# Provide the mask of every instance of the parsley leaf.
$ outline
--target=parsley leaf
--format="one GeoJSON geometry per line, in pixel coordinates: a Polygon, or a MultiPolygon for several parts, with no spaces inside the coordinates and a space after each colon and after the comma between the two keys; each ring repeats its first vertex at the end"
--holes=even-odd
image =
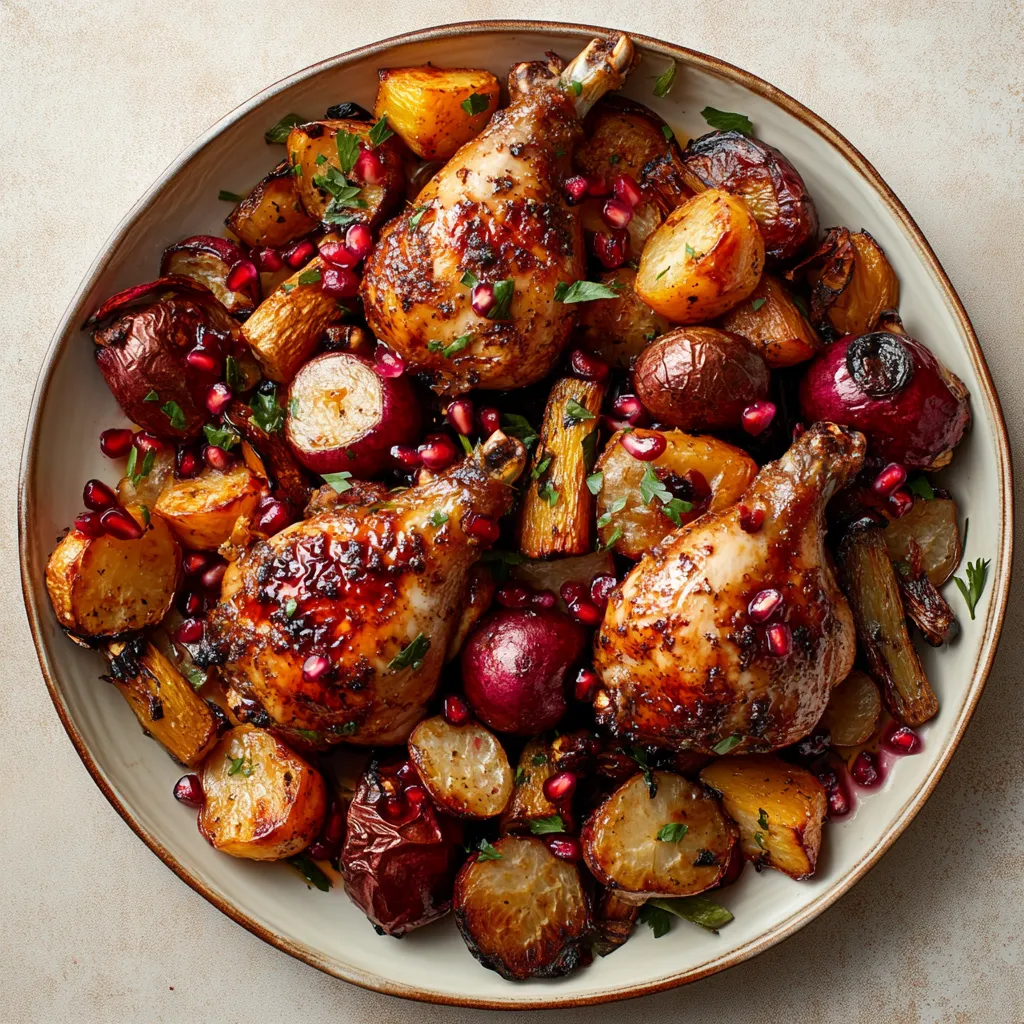
{"type": "Polygon", "coordinates": [[[598,428],[596,427],[581,440],[581,445],[583,452],[584,464],[588,472],[592,469],[595,462],[597,454],[597,446],[599,438],[598,428]]]}
{"type": "Polygon", "coordinates": [[[167,416],[173,429],[182,430],[186,428],[186,422],[184,414],[179,405],[173,401],[169,401],[160,407],[167,416]]]}
{"type": "Polygon", "coordinates": [[[562,281],[556,284],[554,295],[556,301],[566,304],[586,302],[620,297],[616,288],[601,282],[578,280],[569,285],[562,281]]]}
{"type": "Polygon", "coordinates": [[[233,356],[227,355],[225,362],[225,377],[227,385],[234,391],[238,391],[244,386],[244,378],[238,366],[237,362],[233,356]]]}
{"type": "Polygon", "coordinates": [[[741,743],[743,742],[744,737],[740,734],[732,734],[722,740],[713,747],[713,752],[717,755],[723,755],[728,753],[741,743]]]}
{"type": "Polygon", "coordinates": [[[647,901],[641,909],[640,919],[649,924],[658,938],[669,930],[671,915],[701,926],[713,932],[731,922],[734,918],[731,912],[703,896],[687,896],[673,899],[665,899],[655,898],[647,901]]]}
{"type": "Polygon", "coordinates": [[[561,815],[555,814],[547,817],[534,818],[529,821],[530,832],[534,835],[543,835],[548,834],[561,833],[565,831],[565,827],[561,815]]]}
{"type": "Polygon", "coordinates": [[[927,477],[922,474],[917,474],[908,481],[907,488],[912,494],[925,500],[933,500],[935,497],[935,492],[927,477]]]}
{"type": "Polygon", "coordinates": [[[479,93],[474,93],[461,102],[460,107],[470,116],[475,116],[487,110],[490,101],[488,97],[479,93]]]}
{"type": "Polygon", "coordinates": [[[521,765],[517,766],[514,778],[515,785],[521,785],[528,779],[528,775],[524,767],[521,765]]]}
{"type": "Polygon", "coordinates": [[[272,388],[268,393],[260,391],[254,397],[250,407],[251,411],[250,422],[269,435],[278,432],[283,428],[285,415],[284,411],[278,403],[276,388],[272,388]]]}
{"type": "Polygon", "coordinates": [[[413,640],[394,657],[388,665],[389,671],[395,672],[410,666],[416,671],[421,667],[423,658],[431,646],[431,640],[420,631],[413,640]]]}
{"type": "Polygon", "coordinates": [[[654,95],[659,98],[665,97],[671,90],[677,70],[677,66],[674,60],[656,80],[653,91],[654,95]]]}
{"type": "Polygon", "coordinates": [[[317,268],[311,268],[302,272],[297,279],[299,284],[308,285],[319,283],[321,280],[321,271],[317,268]]]}
{"type": "Polygon", "coordinates": [[[769,824],[767,812],[763,808],[759,808],[758,825],[761,830],[768,830],[769,824]]]}
{"type": "Polygon", "coordinates": [[[465,454],[468,455],[472,454],[473,446],[469,439],[466,435],[460,433],[458,436],[461,446],[465,454]]]}
{"type": "Polygon", "coordinates": [[[227,451],[240,441],[239,435],[232,429],[225,427],[217,427],[206,423],[203,428],[207,441],[209,445],[221,448],[227,451]]]}
{"type": "Polygon", "coordinates": [[[465,271],[460,280],[460,283],[464,286],[472,288],[479,283],[479,279],[470,270],[465,271]]]}
{"type": "Polygon", "coordinates": [[[543,485],[538,491],[539,496],[548,503],[550,507],[554,507],[557,503],[559,499],[559,493],[552,485],[550,481],[545,481],[543,485]]]}
{"type": "Polygon", "coordinates": [[[420,222],[424,214],[429,208],[427,205],[417,207],[409,219],[410,226],[414,229],[418,228],[420,222]]]}
{"type": "Polygon", "coordinates": [[[766,298],[760,297],[752,300],[751,305],[753,311],[758,311],[765,303],[767,301],[766,298]]]}
{"type": "Polygon", "coordinates": [[[434,511],[428,518],[428,523],[436,528],[438,528],[448,522],[449,518],[447,513],[440,511],[434,511]]]}
{"type": "Polygon", "coordinates": [[[154,390],[150,390],[144,398],[144,402],[154,402],[159,401],[159,397],[158,393],[154,390]]]}
{"type": "Polygon", "coordinates": [[[348,471],[340,471],[334,473],[322,474],[322,479],[333,488],[335,492],[339,494],[344,493],[352,488],[352,485],[348,482],[352,476],[352,473],[348,471]]]}
{"type": "Polygon", "coordinates": [[[552,461],[552,456],[548,455],[532,468],[531,473],[531,479],[536,480],[540,478],[546,471],[549,467],[552,461]]]}
{"type": "Polygon", "coordinates": [[[749,118],[743,114],[719,110],[707,105],[701,112],[701,116],[711,128],[722,131],[736,131],[749,135],[753,134],[753,125],[749,118]]]}
{"type": "Polygon", "coordinates": [[[137,486],[140,480],[149,475],[155,460],[155,451],[151,448],[146,452],[143,458],[141,467],[137,473],[136,470],[138,455],[138,449],[132,446],[126,465],[126,475],[133,486],[137,486]]]}
{"type": "Polygon", "coordinates": [[[671,264],[669,264],[659,272],[656,276],[655,280],[660,280],[671,268],[671,264]]]}
{"type": "Polygon", "coordinates": [[[478,860],[483,861],[497,860],[502,858],[502,854],[485,838],[481,838],[478,848],[478,860]]]}
{"type": "Polygon", "coordinates": [[[473,338],[469,333],[458,337],[449,344],[443,347],[442,352],[443,356],[447,358],[457,354],[467,348],[473,338]]]}
{"type": "Polygon", "coordinates": [[[331,891],[332,883],[330,879],[319,867],[314,861],[304,854],[299,853],[287,858],[286,861],[309,885],[323,892],[331,891]]]}
{"type": "Polygon", "coordinates": [[[294,598],[289,598],[284,605],[284,612],[287,618],[291,619],[294,615],[298,607],[298,601],[294,598]]]}
{"type": "Polygon", "coordinates": [[[674,133],[672,129],[667,125],[661,125],[661,131],[666,141],[672,141],[674,138],[674,133]]]}
{"type": "Polygon", "coordinates": [[[625,506],[627,499],[623,496],[609,503],[604,514],[598,519],[596,524],[598,528],[602,528],[610,524],[614,514],[622,510],[625,506]]]}
{"type": "Polygon", "coordinates": [[[518,439],[529,449],[538,439],[537,431],[532,427],[526,418],[518,414],[506,414],[502,413],[500,418],[501,426],[505,433],[518,439]]]}
{"type": "Polygon", "coordinates": [[[990,560],[979,559],[974,563],[967,562],[966,567],[966,583],[958,576],[954,576],[954,581],[968,606],[971,619],[975,620],[975,610],[984,590],[990,560]]]}
{"type": "Polygon", "coordinates": [[[221,189],[218,194],[218,200],[236,203],[242,201],[245,197],[230,191],[221,189]]]}
{"type": "Polygon", "coordinates": [[[515,294],[515,284],[513,279],[506,279],[493,283],[494,297],[494,305],[487,315],[488,319],[496,321],[508,320],[511,316],[510,309],[512,300],[515,294]]]}
{"type": "Polygon", "coordinates": [[[582,83],[579,81],[573,81],[571,84],[571,88],[575,96],[579,97],[582,93],[582,83]]]}
{"type": "Polygon", "coordinates": [[[753,839],[757,846],[761,849],[765,849],[765,844],[763,835],[759,830],[753,834],[753,839]]]}
{"type": "Polygon", "coordinates": [[[596,547],[596,551],[606,551],[611,549],[623,535],[623,530],[617,526],[603,543],[599,542],[596,547]]]}
{"type": "Polygon", "coordinates": [[[394,135],[394,132],[387,127],[386,113],[373,125],[368,134],[371,146],[375,148],[394,135]]]}
{"type": "Polygon", "coordinates": [[[296,125],[304,123],[304,119],[300,115],[293,113],[289,113],[282,117],[278,122],[265,132],[265,140],[267,144],[284,144],[287,140],[289,134],[296,125]]]}
{"type": "Polygon", "coordinates": [[[531,756],[531,764],[536,767],[547,764],[547,755],[543,753],[537,753],[531,756]]]}
{"type": "Polygon", "coordinates": [[[681,518],[683,514],[690,512],[693,507],[691,503],[679,498],[675,498],[663,505],[661,511],[678,527],[682,526],[681,518]]]}
{"type": "Polygon", "coordinates": [[[658,786],[650,767],[646,751],[643,748],[634,746],[622,751],[624,753],[637,763],[640,768],[651,799],[657,795],[658,786]]]}
{"type": "Polygon", "coordinates": [[[198,691],[206,684],[206,674],[194,666],[189,665],[184,667],[185,673],[194,690],[198,691]]]}
{"type": "Polygon", "coordinates": [[[566,409],[563,424],[566,428],[589,420],[594,420],[595,416],[584,406],[575,399],[570,398],[566,404],[566,409]]]}
{"type": "Polygon", "coordinates": [[[656,496],[664,504],[672,500],[672,496],[663,483],[658,477],[652,464],[648,462],[645,466],[644,473],[640,483],[641,498],[646,505],[650,504],[656,496]]]}
{"type": "Polygon", "coordinates": [[[318,742],[320,738],[320,734],[316,731],[312,730],[298,728],[294,730],[298,735],[310,742],[318,742]]]}
{"type": "Polygon", "coordinates": [[[657,833],[656,837],[657,841],[677,843],[683,839],[688,831],[688,826],[684,823],[673,822],[663,825],[657,833]]]}
{"type": "Polygon", "coordinates": [[[640,907],[639,920],[650,927],[656,939],[662,937],[671,930],[671,916],[668,912],[653,905],[650,900],[640,907]]]}
{"type": "Polygon", "coordinates": [[[586,479],[586,484],[588,489],[591,494],[596,496],[600,491],[603,485],[603,471],[598,471],[589,475],[586,479]]]}
{"type": "Polygon", "coordinates": [[[696,252],[690,244],[686,242],[685,247],[685,252],[688,257],[693,258],[696,256],[696,252]]]}
{"type": "Polygon", "coordinates": [[[240,773],[249,778],[253,773],[254,769],[251,759],[245,756],[236,758],[230,758],[230,766],[228,770],[228,775],[233,776],[240,773]]]}
{"type": "Polygon", "coordinates": [[[341,172],[347,176],[352,170],[360,152],[360,140],[359,136],[344,130],[339,130],[336,135],[335,140],[341,172]]]}

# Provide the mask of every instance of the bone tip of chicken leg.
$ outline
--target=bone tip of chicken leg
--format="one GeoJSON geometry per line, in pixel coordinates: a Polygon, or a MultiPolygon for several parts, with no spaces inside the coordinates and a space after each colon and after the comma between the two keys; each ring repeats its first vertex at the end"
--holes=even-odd
{"type": "Polygon", "coordinates": [[[502,480],[511,484],[519,477],[526,467],[527,455],[525,445],[516,438],[509,436],[499,429],[493,432],[483,443],[478,450],[480,463],[488,475],[502,480]]]}
{"type": "Polygon", "coordinates": [[[629,36],[623,33],[613,36],[595,38],[573,59],[559,77],[563,88],[571,88],[576,94],[575,102],[579,116],[583,117],[598,99],[607,91],[619,88],[632,67],[636,56],[635,49],[629,36]]]}

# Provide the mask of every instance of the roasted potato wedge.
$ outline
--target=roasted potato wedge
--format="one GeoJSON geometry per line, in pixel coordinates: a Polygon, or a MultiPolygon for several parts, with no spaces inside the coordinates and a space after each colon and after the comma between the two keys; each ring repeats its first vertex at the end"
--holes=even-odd
{"type": "Polygon", "coordinates": [[[655,311],[677,324],[695,324],[715,318],[750,296],[758,284],[764,267],[765,249],[760,229],[745,201],[720,189],[710,189],[691,198],[675,209],[649,238],[641,256],[635,286],[638,296],[655,311]]]}
{"type": "Polygon", "coordinates": [[[225,224],[243,242],[252,248],[267,247],[281,247],[313,231],[319,224],[318,219],[308,214],[302,202],[296,179],[288,162],[283,160],[275,169],[254,187],[226,218],[225,224]]]}
{"type": "Polygon", "coordinates": [[[535,737],[526,744],[519,759],[512,796],[501,816],[501,834],[529,832],[531,821],[556,815],[560,817],[567,831],[573,831],[576,825],[571,795],[555,801],[551,800],[544,791],[544,785],[548,778],[562,771],[584,772],[594,763],[589,749],[588,734],[581,732],[561,733],[550,742],[541,737],[535,737]]]}
{"type": "Polygon", "coordinates": [[[769,370],[763,358],[752,343],[738,335],[708,327],[680,327],[656,340],[643,352],[634,366],[632,376],[635,394],[657,420],[688,431],[739,429],[742,411],[754,401],[766,397],[769,385],[769,370]]]}
{"type": "Polygon", "coordinates": [[[726,330],[744,337],[756,345],[768,366],[773,369],[795,365],[810,359],[821,346],[821,339],[778,278],[764,273],[757,287],[748,299],[734,306],[720,321],[720,326],[726,330]]]}
{"type": "Polygon", "coordinates": [[[174,480],[165,487],[153,508],[154,513],[168,523],[181,543],[189,549],[215,550],[229,538],[237,520],[252,513],[259,501],[264,482],[240,459],[224,472],[205,467],[195,478],[174,480]]]}
{"type": "Polygon", "coordinates": [[[742,450],[710,436],[693,436],[677,430],[655,432],[634,427],[633,433],[640,437],[660,432],[668,442],[665,451],[652,462],[643,462],[633,457],[620,443],[621,431],[612,436],[595,467],[602,474],[596,500],[599,541],[602,547],[612,546],[618,554],[636,560],[666,537],[671,531],[708,511],[717,512],[737,502],[757,473],[757,464],[742,450]],[[673,506],[676,499],[683,504],[673,506]]]}
{"type": "Polygon", "coordinates": [[[218,719],[211,708],[172,662],[151,643],[140,640],[133,643],[111,642],[105,650],[110,666],[112,680],[135,714],[144,731],[151,735],[178,761],[191,768],[198,766],[216,743],[218,734],[218,719]]]}
{"type": "Polygon", "coordinates": [[[827,815],[827,797],[821,784],[810,772],[767,755],[749,755],[741,757],[721,757],[701,771],[701,780],[720,795],[726,811],[739,827],[742,847],[745,857],[762,866],[775,868],[798,880],[813,875],[820,849],[823,823],[827,815]]]}
{"type": "Polygon", "coordinates": [[[598,280],[618,290],[618,298],[599,300],[581,304],[577,330],[578,337],[585,347],[596,353],[610,365],[623,369],[629,369],[634,359],[656,338],[670,330],[670,322],[645,304],[633,290],[637,272],[628,266],[602,274],[598,280]]]}
{"type": "Polygon", "coordinates": [[[410,757],[424,785],[437,804],[444,810],[458,817],[484,819],[501,815],[513,791],[513,774],[506,754],[500,742],[487,728],[475,722],[457,726],[448,723],[443,716],[434,716],[419,723],[410,736],[408,743],[410,757]]]}
{"type": "Polygon", "coordinates": [[[654,771],[648,781],[643,774],[634,775],[597,808],[585,824],[581,835],[586,864],[599,883],[615,890],[623,900],[641,903],[651,896],[676,897],[700,893],[716,885],[728,867],[737,831],[722,812],[715,798],[702,787],[672,772],[654,771]]]}
{"type": "Polygon", "coordinates": [[[820,722],[828,730],[832,743],[838,746],[854,746],[867,742],[875,732],[882,710],[881,695],[873,680],[863,672],[856,670],[831,691],[828,704],[820,722]]]}
{"type": "Polygon", "coordinates": [[[916,543],[920,553],[921,566],[931,583],[937,587],[946,583],[955,571],[962,558],[962,544],[957,518],[959,514],[954,500],[935,497],[929,500],[917,499],[909,511],[902,517],[890,520],[884,532],[885,545],[890,558],[895,562],[909,563],[911,542],[916,543]]]}
{"type": "Polygon", "coordinates": [[[593,498],[586,483],[596,452],[598,419],[606,388],[606,383],[567,377],[555,382],[548,398],[538,444],[532,458],[531,481],[524,494],[518,527],[519,550],[527,557],[534,559],[585,554],[593,549],[593,498]],[[589,464],[587,441],[588,436],[590,440],[589,464]]]}
{"type": "Polygon", "coordinates": [[[304,850],[320,831],[327,809],[326,785],[320,773],[266,730],[242,724],[227,731],[205,761],[201,775],[204,799],[198,822],[200,833],[217,849],[234,857],[264,861],[280,860],[304,850]]]}
{"type": "Polygon", "coordinates": [[[416,67],[386,68],[378,70],[379,84],[374,111],[376,118],[386,117],[388,125],[416,155],[426,160],[447,160],[457,149],[480,133],[497,107],[500,95],[499,81],[487,70],[461,68],[445,69],[425,65],[416,67]]]}
{"type": "Polygon", "coordinates": [[[554,856],[543,842],[535,837],[508,837],[497,839],[485,855],[478,854],[465,863],[456,880],[454,906],[456,923],[472,954],[484,965],[509,980],[523,980],[530,977],[549,977],[567,974],[582,962],[584,939],[590,928],[589,906],[576,866],[554,856]]]}
{"type": "MultiPolygon", "coordinates": [[[[112,636],[156,625],[172,606],[181,566],[181,550],[167,524],[154,517],[139,539],[125,540],[110,536],[90,537],[73,529],[62,539],[50,557],[46,570],[46,585],[56,617],[64,628],[77,635],[91,637],[112,636]]],[[[127,509],[141,526],[144,522],[142,511],[138,506],[127,509]]]]}

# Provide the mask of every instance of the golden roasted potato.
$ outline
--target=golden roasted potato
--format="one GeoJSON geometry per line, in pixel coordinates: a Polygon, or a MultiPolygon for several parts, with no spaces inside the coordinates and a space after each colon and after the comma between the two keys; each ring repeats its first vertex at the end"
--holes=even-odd
{"type": "Polygon", "coordinates": [[[583,344],[611,365],[623,369],[629,369],[632,362],[653,340],[670,329],[669,321],[645,304],[633,290],[637,272],[628,266],[601,274],[598,280],[618,290],[618,297],[593,301],[581,305],[577,328],[578,335],[583,344]]]}
{"type": "Polygon", "coordinates": [[[480,133],[497,107],[500,93],[499,81],[487,70],[461,68],[445,69],[425,66],[378,69],[379,84],[374,111],[376,118],[386,117],[388,125],[414,153],[426,160],[447,160],[457,149],[480,133]]]}
{"type": "Polygon", "coordinates": [[[857,669],[831,691],[828,704],[819,724],[828,729],[832,743],[837,746],[855,746],[866,742],[875,732],[882,710],[882,703],[878,688],[870,677],[857,669]]]}
{"type": "MultiPolygon", "coordinates": [[[[172,606],[181,565],[181,551],[172,533],[165,523],[154,516],[139,539],[127,540],[107,535],[92,537],[73,529],[62,539],[50,557],[46,570],[46,585],[56,617],[64,628],[75,634],[92,637],[113,636],[157,624],[172,606]]],[[[142,527],[145,518],[139,506],[127,510],[142,527]]]]}
{"type": "Polygon", "coordinates": [[[720,321],[720,326],[726,330],[744,337],[755,344],[770,368],[792,366],[810,359],[821,346],[822,341],[780,281],[769,274],[764,274],[757,287],[748,299],[734,306],[720,321]]]}
{"type": "Polygon", "coordinates": [[[884,532],[885,543],[890,559],[896,562],[909,563],[911,542],[919,547],[922,568],[931,583],[937,587],[948,581],[960,563],[962,555],[962,544],[957,520],[958,512],[955,501],[936,497],[932,499],[916,499],[909,512],[899,518],[890,520],[884,532]]]}
{"type": "Polygon", "coordinates": [[[225,223],[242,242],[253,248],[283,246],[313,231],[318,225],[317,218],[310,216],[303,205],[295,177],[287,161],[282,161],[275,169],[254,187],[226,218],[225,223]]]}
{"type": "Polygon", "coordinates": [[[200,833],[217,849],[234,857],[264,861],[280,860],[302,851],[319,834],[327,808],[326,785],[320,773],[267,731],[243,724],[228,731],[206,759],[201,776],[204,798],[198,821],[200,833]]]}
{"type": "Polygon", "coordinates": [[[439,806],[444,810],[459,817],[484,819],[499,816],[508,802],[513,790],[513,774],[502,745],[486,727],[474,722],[453,726],[442,716],[434,716],[419,723],[408,739],[409,754],[424,785],[439,806]]]}
{"type": "Polygon", "coordinates": [[[654,771],[648,781],[643,774],[634,775],[596,809],[586,823],[581,836],[586,864],[599,883],[614,889],[625,900],[641,903],[651,896],[674,897],[697,894],[715,886],[726,872],[736,840],[736,829],[723,814],[716,799],[702,787],[671,772],[654,771]]]}
{"type": "Polygon", "coordinates": [[[739,827],[743,852],[746,858],[763,866],[775,868],[798,880],[813,875],[820,849],[823,823],[827,815],[827,797],[821,784],[810,772],[769,755],[748,755],[718,758],[701,771],[701,780],[720,795],[726,811],[739,827]]]}
{"type": "Polygon", "coordinates": [[[764,241],[759,227],[744,200],[719,189],[709,189],[692,197],[674,210],[648,240],[641,257],[635,287],[640,298],[654,310],[677,324],[696,324],[719,316],[749,296],[757,286],[763,271],[765,255],[764,241]]]}
{"type": "Polygon", "coordinates": [[[154,451],[152,461],[148,471],[143,476],[142,471],[145,467],[146,457],[138,456],[134,472],[139,475],[133,480],[132,476],[127,475],[120,480],[117,486],[118,502],[124,507],[140,504],[152,510],[164,488],[173,477],[175,465],[175,454],[172,446],[165,446],[154,451]]]}
{"type": "Polygon", "coordinates": [[[251,515],[260,499],[263,483],[240,459],[224,472],[205,467],[195,478],[174,480],[165,487],[153,508],[155,515],[167,521],[181,543],[189,549],[215,550],[228,540],[239,517],[251,515]]]}
{"type": "Polygon", "coordinates": [[[533,837],[509,837],[497,839],[493,845],[466,861],[455,882],[454,910],[456,923],[472,954],[484,965],[509,980],[566,975],[581,963],[585,938],[590,928],[589,908],[576,866],[556,857],[541,840],[533,837]]]}
{"type": "Polygon", "coordinates": [[[736,503],[758,471],[757,463],[740,449],[710,436],[693,436],[678,430],[652,431],[636,428],[632,432],[641,437],[660,432],[667,442],[665,452],[649,463],[634,458],[619,442],[623,434],[619,431],[611,437],[595,468],[601,475],[596,498],[599,542],[603,548],[611,546],[618,554],[636,560],[666,537],[673,530],[706,512],[717,512],[736,503]]]}
{"type": "Polygon", "coordinates": [[[218,721],[210,707],[173,663],[150,642],[141,641],[131,644],[111,642],[105,652],[110,664],[112,681],[132,709],[144,730],[159,742],[176,760],[189,767],[197,767],[217,741],[218,721]]]}

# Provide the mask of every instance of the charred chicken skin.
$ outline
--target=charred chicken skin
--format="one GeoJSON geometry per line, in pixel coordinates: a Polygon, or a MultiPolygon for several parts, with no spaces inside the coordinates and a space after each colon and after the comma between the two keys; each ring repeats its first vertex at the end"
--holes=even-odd
{"type": "Polygon", "coordinates": [[[210,639],[225,660],[222,672],[235,713],[256,723],[315,733],[320,742],[390,745],[404,740],[425,712],[467,600],[470,572],[481,551],[478,524],[482,518],[495,521],[509,508],[513,497],[511,485],[526,464],[521,442],[497,432],[470,457],[426,483],[370,505],[338,505],[251,547],[225,574],[220,603],[210,617],[210,639]]]}
{"type": "Polygon", "coordinates": [[[483,133],[462,147],[424,188],[410,209],[387,225],[366,265],[362,293],[367,320],[375,335],[400,353],[414,370],[431,376],[438,392],[456,394],[470,388],[499,389],[524,386],[542,378],[553,366],[574,325],[574,307],[555,300],[556,287],[585,277],[583,238],[578,212],[567,205],[559,184],[569,174],[572,149],[581,136],[580,120],[605,91],[619,87],[633,59],[633,46],[627,37],[594,41],[560,74],[548,64],[532,63],[517,66],[510,74],[511,106],[496,113],[483,133]]]}
{"type": "Polygon", "coordinates": [[[778,462],[764,466],[739,503],[721,513],[709,514],[678,530],[640,562],[613,593],[595,643],[595,667],[603,684],[594,701],[598,719],[623,739],[670,748],[691,748],[709,753],[726,741],[739,752],[772,750],[805,737],[823,713],[832,687],[844,679],[853,665],[856,638],[850,609],[833,576],[824,547],[826,502],[862,465],[865,447],[863,434],[824,422],[809,429],[778,462]]]}

